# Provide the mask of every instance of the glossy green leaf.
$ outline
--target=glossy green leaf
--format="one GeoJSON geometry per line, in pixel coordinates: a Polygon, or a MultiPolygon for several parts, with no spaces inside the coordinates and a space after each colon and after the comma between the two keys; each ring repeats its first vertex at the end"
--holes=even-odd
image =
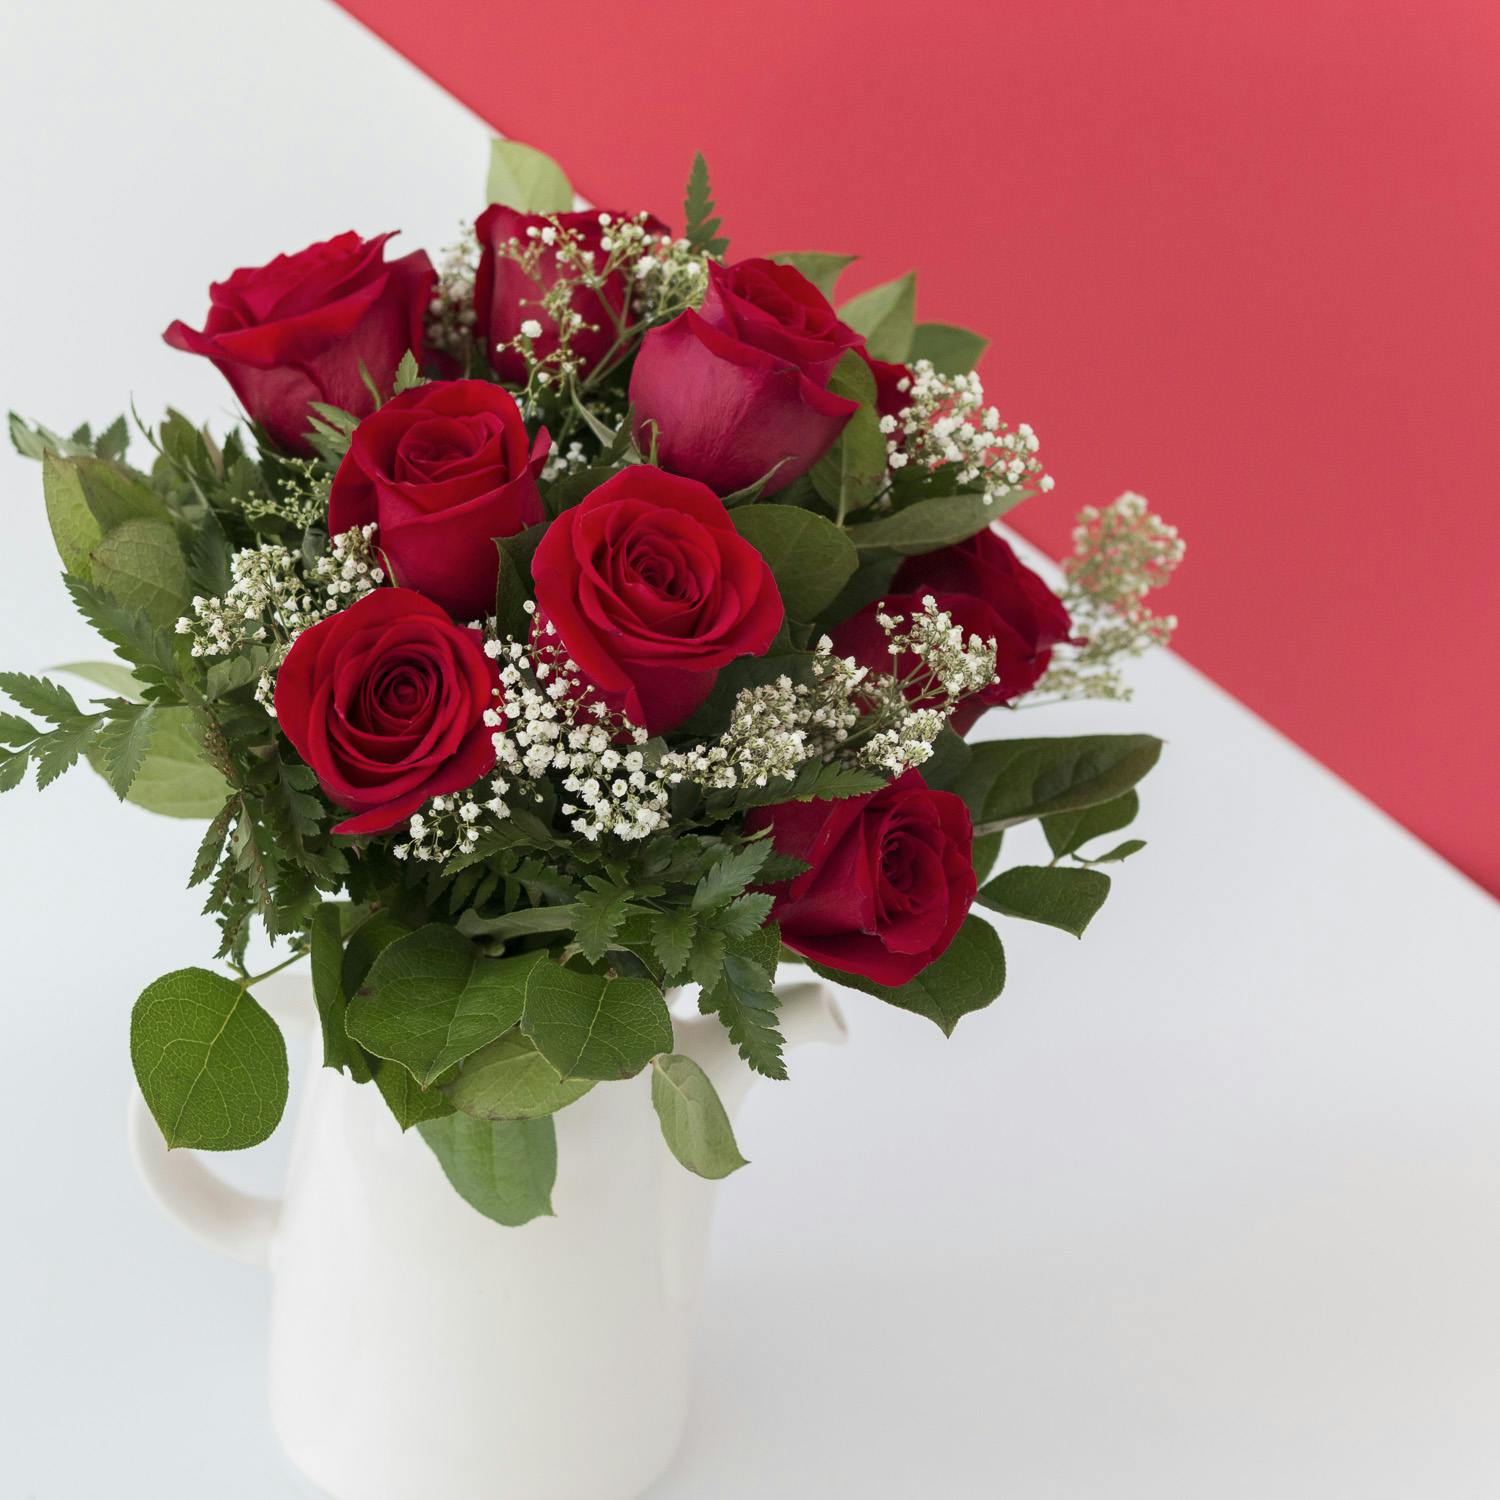
{"type": "Polygon", "coordinates": [[[1047,924],[1080,938],[1110,892],[1110,876],[1094,870],[1065,866],[1017,866],[1003,872],[981,888],[977,896],[980,904],[1002,915],[1047,924]]]}
{"type": "Polygon", "coordinates": [[[563,1079],[616,1079],[634,1076],[658,1053],[672,1050],[673,1037],[671,1018],[659,988],[646,979],[612,978],[570,969],[548,959],[533,966],[527,984],[522,1028],[563,1079]]]}
{"type": "Polygon", "coordinates": [[[683,1166],[706,1179],[721,1179],[748,1163],[738,1149],[729,1118],[709,1078],[695,1061],[680,1054],[670,1054],[653,1059],[651,1087],[652,1102],[668,1147],[683,1166]]]}
{"type": "Polygon", "coordinates": [[[239,983],[201,968],[188,968],[161,976],[143,991],[133,1010],[130,1032],[131,1058],[140,1089],[169,1147],[227,1151],[252,1146],[269,1137],[283,1114],[288,1092],[288,1067],[285,1043],[275,1023],[239,983]]]}
{"type": "Polygon", "coordinates": [[[551,1117],[519,1121],[485,1121],[459,1112],[419,1126],[420,1135],[435,1154],[452,1187],[477,1211],[500,1224],[513,1227],[552,1213],[551,1193],[555,1180],[557,1159],[555,1133],[551,1117]]]}
{"type": "Polygon", "coordinates": [[[736,530],[759,551],[772,571],[789,617],[803,621],[812,620],[839,592],[857,564],[857,552],[843,532],[825,518],[807,510],[778,504],[753,504],[731,512],[736,530]]]}

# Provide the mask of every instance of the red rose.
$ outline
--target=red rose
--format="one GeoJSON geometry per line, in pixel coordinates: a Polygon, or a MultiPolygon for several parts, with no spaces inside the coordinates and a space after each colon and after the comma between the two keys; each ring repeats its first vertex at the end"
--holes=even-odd
{"type": "Polygon", "coordinates": [[[356,814],[333,829],[342,834],[376,834],[402,823],[431,797],[468,788],[492,769],[495,759],[491,729],[483,721],[499,677],[476,632],[456,625],[438,605],[409,589],[380,588],[298,635],[276,677],[275,707],[282,729],[332,801],[356,814]]]}
{"type": "Polygon", "coordinates": [[[389,388],[401,358],[410,349],[420,361],[424,355],[423,318],[436,277],[426,254],[420,250],[387,264],[382,255],[389,233],[365,240],[351,231],[256,268],[241,268],[210,288],[211,307],[201,333],[175,320],[163,336],[173,348],[208,356],[229,382],[249,415],[286,452],[311,453],[308,403],[327,403],[362,417],[374,404],[361,372],[362,367],[381,390],[389,388]]]}
{"type": "Polygon", "coordinates": [[[748,833],[770,826],[777,851],[808,863],[810,868],[790,881],[771,888],[775,898],[772,915],[787,946],[815,962],[889,986],[904,985],[945,952],[968,914],[977,886],[971,855],[972,829],[968,810],[957,795],[930,789],[916,771],[910,771],[875,793],[842,799],[791,802],[751,811],[745,822],[748,833]]]}
{"type": "Polygon", "coordinates": [[[667,469],[701,480],[720,494],[730,494],[771,474],[763,493],[774,494],[804,474],[837,439],[858,404],[828,392],[827,379],[845,351],[860,346],[861,338],[840,321],[825,298],[796,269],[754,259],[727,269],[711,263],[709,288],[701,312],[688,311],[644,336],[629,383],[636,444],[645,453],[655,439],[657,460],[667,469]]]}
{"type": "Polygon", "coordinates": [[[396,583],[430,597],[463,620],[494,613],[499,559],[494,539],[515,534],[544,516],[536,482],[551,441],[543,428],[531,441],[516,403],[505,390],[481,379],[430,383],[401,393],[359,424],[329,492],[329,534],[372,523],[378,525],[377,543],[396,583]]]}
{"type": "MultiPolygon", "coordinates": [[[[543,231],[551,227],[567,231],[583,251],[592,251],[600,267],[608,256],[601,243],[607,232],[598,210],[547,215],[523,213],[502,205],[492,205],[480,216],[475,226],[481,254],[475,285],[476,333],[494,370],[506,382],[519,386],[527,380],[527,364],[515,350],[496,347],[515,338],[525,320],[536,320],[543,332],[531,342],[537,360],[553,354],[559,345],[558,323],[543,304],[544,293],[562,277],[576,278],[578,269],[560,261],[556,248],[540,248],[537,278],[530,276],[515,259],[497,250],[513,239],[524,251],[535,244],[527,230],[543,231]]],[[[582,376],[589,373],[608,358],[616,345],[618,325],[627,315],[630,283],[623,269],[614,271],[597,291],[580,285],[572,294],[569,307],[584,323],[572,333],[568,346],[582,376]]],[[[651,234],[666,234],[666,226],[649,215],[644,226],[651,234]]]]}
{"type": "Polygon", "coordinates": [[[589,685],[608,704],[653,734],[669,730],[687,718],[708,694],[718,671],[740,656],[764,653],[781,626],[785,614],[775,580],[760,553],[737,534],[721,501],[706,486],[642,464],[621,471],[552,522],[533,557],[538,631],[550,626],[589,685]]]}
{"type": "MultiPolygon", "coordinates": [[[[960,703],[950,720],[957,733],[966,733],[986,709],[1013,701],[1034,687],[1049,665],[1052,647],[1069,639],[1071,624],[1066,608],[1041,577],[1021,563],[1007,542],[988,529],[957,545],[906,560],[894,576],[891,592],[830,632],[836,650],[875,671],[907,676],[920,665],[914,657],[905,654],[892,665],[887,638],[875,619],[882,611],[910,616],[921,611],[923,597],[928,594],[968,633],[996,641],[997,683],[960,703]]],[[[923,703],[939,701],[918,697],[914,700],[923,703]]]]}

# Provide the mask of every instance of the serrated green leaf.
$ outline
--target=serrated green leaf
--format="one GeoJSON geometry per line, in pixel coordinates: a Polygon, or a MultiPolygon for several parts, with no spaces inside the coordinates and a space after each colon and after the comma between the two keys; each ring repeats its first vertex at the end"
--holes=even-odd
{"type": "Polygon", "coordinates": [[[724,947],[718,972],[704,979],[694,967],[701,987],[699,1004],[702,1014],[717,1014],[740,1055],[753,1070],[771,1079],[784,1080],[787,1075],[783,1056],[784,1038],[775,1025],[779,1000],[773,985],[781,949],[780,929],[775,923],[769,923],[724,947]]]}
{"type": "Polygon", "coordinates": [[[744,938],[764,924],[770,913],[774,900],[771,896],[762,892],[756,892],[739,896],[715,916],[716,925],[731,940],[744,938]]]}
{"type": "Polygon", "coordinates": [[[630,908],[632,892],[628,889],[607,888],[603,891],[590,889],[581,892],[576,903],[578,913],[575,929],[579,949],[590,962],[598,963],[609,949],[630,908]]]}
{"type": "Polygon", "coordinates": [[[1002,992],[1005,980],[1004,948],[996,931],[984,919],[968,916],[947,950],[909,983],[895,987],[879,985],[858,975],[837,970],[806,959],[813,971],[832,981],[882,999],[888,1003],[930,1019],[950,1036],[961,1017],[987,1006],[1002,992]]]}
{"type": "Polygon", "coordinates": [[[0,690],[25,710],[53,724],[60,724],[78,721],[88,717],[65,687],[48,679],[15,672],[0,672],[0,690]]]}
{"type": "Polygon", "coordinates": [[[670,979],[681,973],[688,963],[696,931],[697,919],[691,911],[675,907],[667,911],[653,914],[650,924],[650,935],[652,947],[661,965],[665,977],[670,979]]]}
{"type": "Polygon", "coordinates": [[[927,359],[938,373],[951,375],[964,374],[974,369],[989,343],[988,339],[968,329],[939,322],[924,322],[915,325],[908,358],[912,361],[927,359]]]}
{"type": "Polygon", "coordinates": [[[684,236],[692,249],[705,252],[711,256],[722,257],[728,247],[728,240],[719,234],[720,219],[714,216],[715,203],[711,195],[711,187],[706,161],[701,151],[696,153],[691,169],[684,200],[684,236]]]}
{"type": "Polygon", "coordinates": [[[124,799],[141,769],[151,744],[157,711],[154,705],[116,700],[117,704],[100,730],[95,741],[104,776],[118,797],[124,799]]]}
{"type": "Polygon", "coordinates": [[[910,355],[914,332],[916,272],[910,273],[870,289],[849,300],[839,310],[839,317],[854,330],[864,335],[869,353],[879,360],[904,363],[910,355]]]}
{"type": "Polygon", "coordinates": [[[209,763],[204,750],[201,731],[193,711],[185,707],[156,707],[149,748],[126,795],[127,801],[157,815],[188,819],[210,818],[219,811],[231,789],[221,774],[209,763]]]}
{"type": "Polygon", "coordinates": [[[778,263],[788,265],[799,271],[825,298],[832,299],[839,276],[845,268],[856,260],[858,256],[819,252],[784,252],[773,254],[768,258],[778,263]]]}
{"type": "Polygon", "coordinates": [[[459,1112],[437,1121],[421,1124],[418,1131],[436,1156],[451,1185],[476,1211],[509,1228],[552,1213],[550,1197],[556,1174],[555,1131],[551,1117],[521,1121],[483,1121],[459,1112]]]}
{"type": "Polygon", "coordinates": [[[1109,894],[1110,876],[1094,870],[1061,866],[1018,866],[1001,873],[978,891],[978,903],[1003,915],[1046,924],[1080,937],[1109,894]]]}
{"type": "Polygon", "coordinates": [[[656,1057],[652,1064],[652,1102],[668,1147],[683,1166],[706,1179],[722,1179],[748,1163],[739,1151],[728,1116],[709,1078],[695,1061],[679,1053],[656,1057]]]}
{"type": "Polygon", "coordinates": [[[446,924],[429,924],[385,947],[376,958],[358,991],[349,996],[345,1025],[349,1037],[375,1056],[402,1063],[425,1089],[450,1068],[519,1023],[526,1002],[528,974],[541,960],[539,953],[496,959],[481,957],[474,945],[446,924]]]}
{"type": "Polygon", "coordinates": [[[566,175],[556,161],[538,149],[514,140],[492,139],[487,183],[487,201],[492,204],[500,204],[522,213],[535,214],[565,213],[573,210],[574,194],[566,175]]]}
{"type": "Polygon", "coordinates": [[[550,1115],[579,1099],[595,1086],[591,1079],[564,1079],[526,1037],[512,1031],[466,1059],[457,1078],[446,1086],[445,1093],[455,1108],[474,1117],[490,1120],[532,1119],[550,1115]]]}
{"type": "Polygon", "coordinates": [[[398,395],[426,383],[414,354],[409,348],[399,362],[394,375],[393,394],[398,395]]]}
{"type": "Polygon", "coordinates": [[[151,623],[159,627],[170,626],[185,612],[191,593],[186,564],[172,526],[164,521],[131,518],[113,527],[93,550],[91,561],[93,579],[110,597],[127,608],[139,608],[151,623]]]}
{"type": "Polygon", "coordinates": [[[771,841],[765,838],[746,843],[721,855],[698,882],[693,893],[691,904],[693,912],[703,912],[725,904],[753,882],[772,851],[771,841]]]}
{"type": "Polygon", "coordinates": [[[288,1065],[284,1039],[273,1021],[240,984],[198,967],[168,973],[149,985],[136,1002],[131,1021],[131,1057],[140,1089],[169,1146],[208,1150],[242,1149],[266,1140],[282,1116],[288,1093],[288,1065]]]}
{"type": "Polygon", "coordinates": [[[532,967],[527,984],[522,1028],[563,1079],[619,1079],[637,1074],[656,1054],[672,1049],[672,1021],[659,988],[648,980],[607,977],[569,969],[547,958],[532,967]]]}
{"type": "Polygon", "coordinates": [[[811,511],[785,505],[768,503],[745,506],[730,513],[737,532],[761,554],[773,574],[788,617],[801,621],[810,621],[838,594],[857,564],[858,554],[846,535],[827,519],[811,511]]]}

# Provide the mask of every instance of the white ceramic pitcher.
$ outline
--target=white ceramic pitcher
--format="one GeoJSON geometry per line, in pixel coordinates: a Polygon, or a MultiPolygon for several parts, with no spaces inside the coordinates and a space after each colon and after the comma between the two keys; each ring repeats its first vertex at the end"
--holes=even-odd
{"type": "MultiPolygon", "coordinates": [[[[129,1124],[134,1160],[166,1211],[220,1251],[268,1267],[272,1278],[269,1403],[278,1438],[297,1467],[334,1500],[632,1500],[671,1462],[687,1417],[692,1353],[715,1187],[682,1168],[665,1147],[649,1097],[649,1076],[599,1086],[556,1116],[558,1164],[552,1216],[510,1229],[485,1219],[457,1195],[418,1132],[401,1133],[376,1090],[315,1065],[298,1116],[285,1196],[277,1202],[237,1192],[185,1151],[168,1152],[140,1095],[132,1097],[129,1124]]],[[[754,1076],[733,1052],[716,1017],[674,1016],[677,1047],[704,1066],[732,1115],[754,1076]]],[[[789,1044],[844,1039],[844,1021],[827,987],[813,983],[782,986],[781,1026],[789,1044]]],[[[294,974],[266,982],[256,993],[290,1033],[313,1030],[309,980],[294,974]]]]}

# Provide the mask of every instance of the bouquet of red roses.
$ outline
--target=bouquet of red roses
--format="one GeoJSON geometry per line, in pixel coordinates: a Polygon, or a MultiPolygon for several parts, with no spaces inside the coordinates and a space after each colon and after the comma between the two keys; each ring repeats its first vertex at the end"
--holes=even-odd
{"type": "Polygon", "coordinates": [[[76,669],[102,690],[86,707],[54,680],[0,673],[20,713],[0,714],[0,789],[88,760],[122,797],[164,814],[210,818],[192,874],[220,924],[225,972],[182,968],[150,984],[135,1006],[130,1043],[139,1085],[169,1144],[219,1150],[256,1144],[278,1123],[287,1095],[286,1048],[245,967],[252,921],[310,960],[327,1064],[377,1088],[403,1129],[416,1125],[474,1207],[507,1224],[547,1209],[553,1114],[596,1085],[649,1069],[666,1142],[687,1168],[719,1177],[743,1162],[704,1072],[674,1050],[669,990],[690,985],[754,1071],[785,1078],[775,983],[779,964],[796,963],[951,1029],[1004,984],[1001,936],[974,908],[1082,933],[1136,840],[1084,855],[1131,820],[1160,742],[1142,735],[965,740],[986,709],[1124,692],[1118,665],[1171,630],[1144,602],[1181,556],[1181,542],[1132,495],[1082,516],[1061,593],[1023,563],[992,523],[1032,492],[1050,490],[1030,427],[1005,423],[971,371],[985,341],[961,328],[915,321],[912,275],[832,305],[845,256],[810,252],[730,262],[700,156],[689,182],[680,237],[650,214],[579,210],[561,170],[529,147],[495,143],[489,206],[437,272],[422,251],[388,260],[386,239],[346,234],[214,284],[202,329],[173,322],[167,342],[214,361],[243,403],[249,426],[218,441],[174,411],[153,433],[149,466],[128,464],[126,423],[64,437],[11,418],[15,443],[42,462],[46,507],[72,596],[121,661],[76,669]],[[994,871],[1006,828],[1039,819],[1052,860],[994,871]],[[507,1195],[506,1174],[459,1170],[485,1154],[532,1162],[524,1202],[507,1195]]]}

